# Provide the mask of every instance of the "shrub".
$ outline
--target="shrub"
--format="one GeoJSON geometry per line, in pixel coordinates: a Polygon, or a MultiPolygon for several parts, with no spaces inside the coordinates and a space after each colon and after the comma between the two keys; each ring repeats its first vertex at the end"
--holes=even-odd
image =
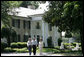
{"type": "Polygon", "coordinates": [[[8,47],[3,50],[6,52],[15,52],[15,50],[14,50],[10,47],[8,47]]]}
{"type": "Polygon", "coordinates": [[[53,52],[56,53],[60,53],[61,51],[57,49],[53,49],[53,52]]]}
{"type": "Polygon", "coordinates": [[[52,38],[53,37],[48,37],[47,41],[48,45],[48,47],[53,47],[52,38]]]}
{"type": "Polygon", "coordinates": [[[11,44],[11,48],[22,48],[27,47],[27,43],[25,42],[14,42],[12,43],[11,44]]]}
{"type": "Polygon", "coordinates": [[[67,53],[71,52],[71,50],[65,50],[62,52],[67,53]]]}
{"type": "Polygon", "coordinates": [[[59,49],[60,49],[60,46],[57,46],[54,48],[59,49]]]}
{"type": "Polygon", "coordinates": [[[81,47],[81,43],[78,43],[80,47],[81,47]]]}
{"type": "MultiPolygon", "coordinates": [[[[73,42],[72,45],[76,47],[76,43],[78,42],[73,42]]],[[[78,43],[80,47],[81,47],[81,43],[78,43]]]]}
{"type": "Polygon", "coordinates": [[[19,49],[20,48],[15,48],[12,50],[16,50],[15,51],[20,53],[24,52],[28,52],[28,49],[27,48],[23,48],[19,49]]]}
{"type": "Polygon", "coordinates": [[[70,47],[68,46],[72,44],[70,43],[64,43],[64,47],[65,49],[69,49],[70,47]]]}
{"type": "Polygon", "coordinates": [[[64,43],[64,45],[68,46],[72,44],[70,43],[64,43]]]}
{"type": "Polygon", "coordinates": [[[58,41],[58,46],[61,46],[62,38],[59,38],[58,41]]]}
{"type": "Polygon", "coordinates": [[[1,42],[1,52],[5,51],[4,50],[4,48],[5,48],[9,45],[6,43],[1,42]]]}
{"type": "Polygon", "coordinates": [[[18,47],[17,43],[11,43],[11,48],[18,48],[18,47]]]}
{"type": "Polygon", "coordinates": [[[72,45],[76,47],[76,43],[78,42],[73,42],[72,45]]]}

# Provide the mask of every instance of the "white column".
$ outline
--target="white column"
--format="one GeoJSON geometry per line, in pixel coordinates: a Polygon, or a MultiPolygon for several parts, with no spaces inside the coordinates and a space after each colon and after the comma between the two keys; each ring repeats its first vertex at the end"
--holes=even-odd
{"type": "Polygon", "coordinates": [[[44,21],[42,19],[42,30],[43,42],[45,42],[44,39],[44,21]]]}
{"type": "Polygon", "coordinates": [[[58,31],[57,27],[54,26],[54,46],[58,46],[58,39],[59,37],[58,33],[57,29],[58,31]]]}
{"type": "Polygon", "coordinates": [[[31,39],[32,37],[32,29],[33,31],[32,26],[32,19],[31,21],[31,27],[30,31],[31,29],[30,33],[31,31],[30,35],[31,33],[31,39]]]}
{"type": "Polygon", "coordinates": [[[48,23],[45,23],[44,28],[45,32],[44,30],[44,35],[45,43],[45,47],[49,46],[47,44],[48,32],[48,23]]]}

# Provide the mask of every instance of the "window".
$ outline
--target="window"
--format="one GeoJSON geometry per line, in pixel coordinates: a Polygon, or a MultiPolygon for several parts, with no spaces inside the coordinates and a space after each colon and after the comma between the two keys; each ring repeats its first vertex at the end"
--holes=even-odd
{"type": "Polygon", "coordinates": [[[13,19],[12,20],[12,26],[15,27],[20,28],[20,20],[18,19],[19,20],[13,19]]]}
{"type": "Polygon", "coordinates": [[[24,35],[24,42],[27,42],[28,40],[28,35],[24,35]]]}
{"type": "Polygon", "coordinates": [[[30,20],[29,22],[28,20],[26,25],[29,30],[30,28],[30,20]]]}
{"type": "Polygon", "coordinates": [[[23,27],[25,30],[25,24],[26,26],[25,21],[25,20],[23,20],[23,27]]]}
{"type": "Polygon", "coordinates": [[[39,21],[38,23],[37,21],[36,29],[40,29],[39,21]]]}
{"type": "Polygon", "coordinates": [[[20,35],[17,35],[18,40],[20,43],[20,35]]]}
{"type": "Polygon", "coordinates": [[[37,36],[37,43],[39,43],[39,40],[40,36],[38,34],[37,36]]]}
{"type": "Polygon", "coordinates": [[[52,31],[52,26],[53,25],[49,24],[49,31],[52,31]]]}
{"type": "Polygon", "coordinates": [[[29,20],[29,29],[31,29],[31,22],[29,20]]]}
{"type": "Polygon", "coordinates": [[[12,26],[15,27],[15,21],[16,20],[12,19],[12,26]]]}
{"type": "Polygon", "coordinates": [[[18,28],[20,28],[20,20],[18,18],[17,22],[18,24],[18,28]]]}
{"type": "Polygon", "coordinates": [[[18,23],[16,19],[15,21],[15,27],[19,28],[18,27],[18,23]]]}

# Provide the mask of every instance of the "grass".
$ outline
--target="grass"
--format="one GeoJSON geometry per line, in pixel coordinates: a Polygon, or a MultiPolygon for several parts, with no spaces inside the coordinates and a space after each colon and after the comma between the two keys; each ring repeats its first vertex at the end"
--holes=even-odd
{"type": "MultiPolygon", "coordinates": [[[[77,51],[72,51],[67,49],[63,50],[61,50],[57,48],[56,49],[50,48],[43,48],[42,52],[48,53],[47,52],[60,53],[73,53],[80,52],[81,54],[81,50],[77,51]]],[[[29,52],[27,48],[28,47],[20,48],[14,48],[8,47],[4,49],[5,51],[3,52],[15,52],[22,53],[29,52]]],[[[36,52],[40,53],[38,52],[40,52],[38,46],[36,52]]],[[[33,49],[32,50],[33,52],[33,49]]]]}

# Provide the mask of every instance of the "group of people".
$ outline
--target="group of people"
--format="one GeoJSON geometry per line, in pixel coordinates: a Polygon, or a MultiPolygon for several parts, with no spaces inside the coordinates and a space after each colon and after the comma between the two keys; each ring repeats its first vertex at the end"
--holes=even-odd
{"type": "Polygon", "coordinates": [[[36,55],[36,49],[38,45],[40,51],[40,55],[42,55],[43,42],[41,37],[38,44],[36,40],[36,38],[30,39],[32,38],[29,38],[27,44],[28,49],[29,51],[29,55],[31,55],[32,49],[33,47],[33,54],[36,55]]]}

